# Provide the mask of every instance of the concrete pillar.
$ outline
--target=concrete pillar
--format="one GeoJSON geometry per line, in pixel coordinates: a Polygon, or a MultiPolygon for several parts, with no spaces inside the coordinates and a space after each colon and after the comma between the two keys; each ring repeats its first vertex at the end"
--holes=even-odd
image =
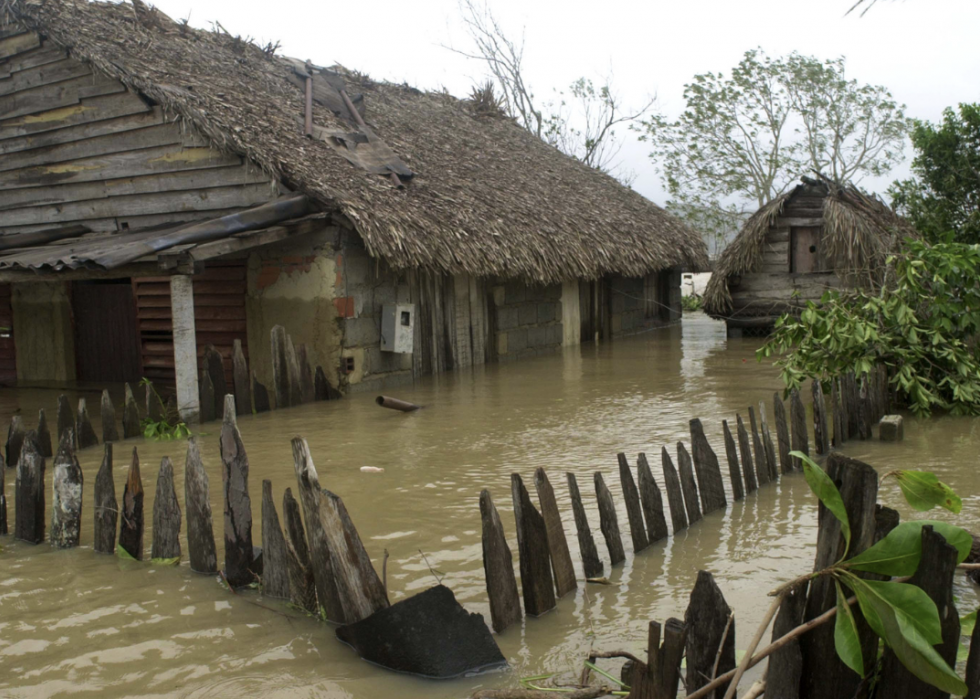
{"type": "Polygon", "coordinates": [[[173,337],[178,409],[182,420],[189,424],[198,422],[200,413],[196,332],[195,327],[193,284],[192,277],[185,275],[173,275],[171,279],[171,294],[173,337]]]}
{"type": "Polygon", "coordinates": [[[580,300],[579,281],[577,279],[563,282],[561,299],[563,334],[563,346],[580,345],[581,333],[581,323],[580,300]]]}

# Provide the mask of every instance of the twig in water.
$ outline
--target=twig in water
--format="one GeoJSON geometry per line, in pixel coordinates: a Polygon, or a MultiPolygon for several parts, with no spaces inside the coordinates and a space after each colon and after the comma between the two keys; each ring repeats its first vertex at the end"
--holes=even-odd
{"type": "Polygon", "coordinates": [[[709,679],[714,679],[717,675],[718,669],[723,651],[729,632],[734,621],[734,611],[729,616],[720,641],[715,660],[712,672],[712,677],[709,679]]]}
{"type": "Polygon", "coordinates": [[[384,555],[382,569],[382,582],[386,597],[388,597],[387,574],[387,562],[389,557],[389,553],[387,549],[384,549],[384,555]]]}
{"type": "Polygon", "coordinates": [[[442,579],[437,575],[437,571],[430,565],[426,556],[423,551],[419,548],[419,552],[428,567],[430,572],[437,581],[440,586],[442,583],[442,579]]]}
{"type": "Polygon", "coordinates": [[[774,599],[756,633],[745,652],[744,656],[736,671],[736,673],[723,699],[732,699],[735,695],[737,687],[747,669],[747,665],[765,633],[783,600],[786,593],[784,592],[774,599]]]}

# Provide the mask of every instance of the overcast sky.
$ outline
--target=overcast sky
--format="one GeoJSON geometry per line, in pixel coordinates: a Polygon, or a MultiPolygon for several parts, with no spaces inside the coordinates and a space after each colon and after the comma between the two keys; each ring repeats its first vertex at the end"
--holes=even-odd
{"type": "MultiPolygon", "coordinates": [[[[864,16],[845,14],[853,0],[607,0],[587,2],[580,0],[490,0],[490,8],[508,33],[518,38],[524,32],[526,74],[537,96],[546,97],[581,76],[599,79],[611,72],[626,104],[641,104],[648,95],[657,95],[659,109],[670,117],[683,109],[683,87],[696,73],[730,71],[746,50],[760,47],[773,57],[796,51],[821,59],[846,56],[849,77],[888,87],[912,117],[938,121],[945,106],[980,101],[980,0],[882,0],[864,16]]],[[[450,52],[444,46],[468,47],[456,0],[363,0],[353,3],[294,0],[157,0],[154,4],[175,19],[190,17],[191,25],[208,28],[217,19],[230,33],[250,36],[261,42],[279,40],[283,54],[327,65],[337,62],[383,80],[406,82],[421,89],[445,88],[462,97],[486,74],[479,63],[450,52]]],[[[637,172],[634,188],[662,205],[665,197],[656,169],[647,156],[647,147],[631,138],[620,155],[624,166],[637,172]]],[[[869,190],[882,192],[893,178],[907,175],[908,161],[883,180],[863,182],[869,190]]]]}

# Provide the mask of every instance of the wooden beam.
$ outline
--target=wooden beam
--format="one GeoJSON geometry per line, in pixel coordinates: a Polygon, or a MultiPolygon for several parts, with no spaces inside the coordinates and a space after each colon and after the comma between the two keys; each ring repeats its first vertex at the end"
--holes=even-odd
{"type": "Polygon", "coordinates": [[[191,276],[175,275],[170,280],[174,355],[178,409],[182,420],[189,424],[198,421],[201,409],[197,373],[197,346],[195,326],[193,284],[191,276]]]}

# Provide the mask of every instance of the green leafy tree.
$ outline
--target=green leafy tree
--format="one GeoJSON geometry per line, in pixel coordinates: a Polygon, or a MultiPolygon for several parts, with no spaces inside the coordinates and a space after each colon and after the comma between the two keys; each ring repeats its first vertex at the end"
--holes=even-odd
{"type": "Polygon", "coordinates": [[[847,77],[845,59],[822,60],[794,53],[774,60],[759,49],[748,51],[729,75],[714,72],[697,75],[685,88],[686,109],[674,122],[658,116],[642,120],[642,139],[651,142],[651,158],[657,163],[676,210],[700,211],[700,223],[714,219],[722,230],[739,227],[748,215],[791,187],[801,175],[813,169],[841,183],[887,172],[903,158],[903,148],[910,123],[886,87],[865,85],[847,77]]]}
{"type": "Polygon", "coordinates": [[[952,231],[957,241],[980,244],[980,104],[960,104],[957,112],[949,107],[944,111],[942,123],[936,125],[920,121],[916,123],[911,135],[916,154],[912,164],[913,178],[895,183],[889,191],[895,208],[909,218],[919,231],[932,240],[944,240],[952,231]]]}
{"type": "Polygon", "coordinates": [[[879,291],[827,291],[819,303],[809,302],[799,317],[788,315],[779,319],[769,340],[758,352],[759,359],[777,355],[783,381],[789,389],[797,388],[807,379],[826,380],[852,371],[862,375],[881,362],[889,368],[891,388],[899,400],[921,416],[937,408],[956,414],[980,415],[980,246],[951,242],[934,244],[907,240],[904,253],[888,258],[887,283],[879,291]]]}

